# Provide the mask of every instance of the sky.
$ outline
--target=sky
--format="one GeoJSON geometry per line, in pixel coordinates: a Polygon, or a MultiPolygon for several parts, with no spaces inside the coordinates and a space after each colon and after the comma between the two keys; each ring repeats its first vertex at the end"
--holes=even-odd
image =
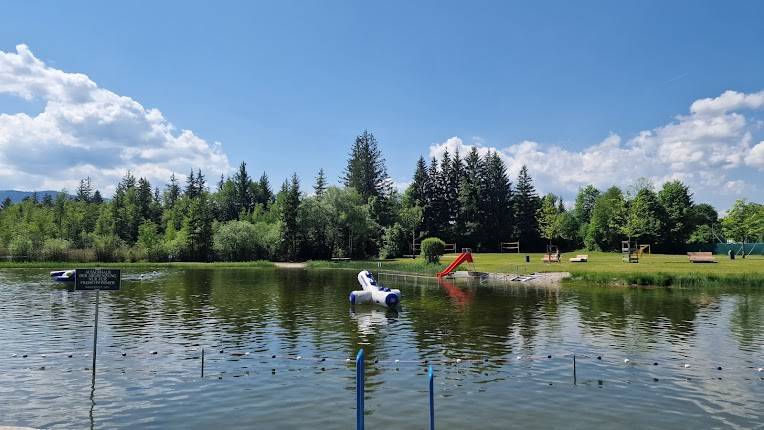
{"type": "Polygon", "coordinates": [[[108,196],[127,169],[162,186],[171,173],[185,176],[191,168],[201,168],[212,184],[245,161],[253,177],[266,171],[275,187],[295,171],[308,192],[319,168],[324,168],[331,182],[339,182],[353,138],[367,129],[376,135],[392,178],[400,188],[410,182],[417,157],[440,157],[445,150],[499,151],[512,178],[526,163],[539,191],[561,194],[569,203],[582,185],[627,187],[643,176],[657,185],[676,178],[690,185],[697,201],[710,202],[723,211],[737,198],[764,201],[764,25],[764,3],[727,1],[552,2],[424,1],[347,2],[307,1],[259,2],[78,2],[5,1],[0,19],[0,189],[75,189],[80,179],[87,176],[108,196]]]}

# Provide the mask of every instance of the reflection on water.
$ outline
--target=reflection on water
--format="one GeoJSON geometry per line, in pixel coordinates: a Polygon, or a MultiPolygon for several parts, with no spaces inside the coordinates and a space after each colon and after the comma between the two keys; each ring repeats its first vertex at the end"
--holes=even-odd
{"type": "Polygon", "coordinates": [[[381,279],[404,293],[399,312],[371,306],[350,307],[346,294],[357,287],[354,272],[252,269],[200,269],[129,273],[121,292],[101,294],[98,378],[91,399],[90,358],[94,296],[51,286],[43,270],[7,270],[0,272],[0,423],[51,428],[306,428],[350,428],[354,418],[354,367],[345,361],[363,346],[367,357],[367,422],[369,427],[422,428],[427,421],[426,362],[435,366],[438,428],[588,428],[641,427],[666,428],[755,427],[763,421],[760,398],[764,392],[764,374],[756,370],[764,365],[764,292],[753,290],[687,290],[566,287],[549,289],[414,279],[381,279]],[[572,384],[572,353],[577,355],[577,385],[572,384]],[[205,377],[200,379],[201,349],[205,348],[205,377]]]}

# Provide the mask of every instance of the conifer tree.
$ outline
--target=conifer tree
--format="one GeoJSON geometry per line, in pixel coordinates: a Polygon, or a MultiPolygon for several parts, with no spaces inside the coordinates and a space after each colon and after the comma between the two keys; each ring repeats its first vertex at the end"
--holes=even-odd
{"type": "Polygon", "coordinates": [[[195,177],[193,169],[191,169],[190,174],[187,176],[186,183],[185,195],[190,199],[194,198],[198,195],[197,186],[197,181],[195,177]]]}
{"type": "Polygon", "coordinates": [[[318,173],[314,187],[314,191],[317,198],[321,198],[326,190],[327,185],[326,180],[324,169],[320,168],[318,173]]]}
{"type": "Polygon", "coordinates": [[[281,212],[281,235],[282,251],[285,259],[292,261],[298,257],[300,252],[299,243],[299,233],[297,221],[298,211],[300,200],[299,180],[295,172],[289,184],[285,183],[282,189],[285,193],[285,197],[281,212]]]}
{"type": "Polygon", "coordinates": [[[76,200],[87,203],[91,201],[92,195],[92,188],[90,176],[86,178],[80,180],[80,184],[77,191],[76,200]]]}
{"type": "Polygon", "coordinates": [[[426,206],[428,189],[429,185],[428,180],[427,166],[424,157],[420,156],[417,161],[412,183],[409,189],[409,194],[413,204],[423,208],[426,206]]]}
{"type": "Polygon", "coordinates": [[[164,204],[166,208],[173,208],[175,204],[180,196],[181,190],[177,180],[173,172],[171,175],[169,184],[167,184],[164,199],[164,204]]]}
{"type": "Polygon", "coordinates": [[[212,215],[211,210],[206,192],[202,192],[191,201],[189,206],[184,228],[186,229],[186,244],[193,260],[198,261],[208,261],[211,255],[212,245],[212,215]]]}
{"type": "Polygon", "coordinates": [[[347,163],[343,178],[344,186],[355,188],[366,201],[373,196],[383,195],[385,190],[385,185],[388,180],[384,157],[383,158],[376,139],[372,133],[364,131],[361,135],[357,136],[351,150],[347,163]]]}
{"type": "Polygon", "coordinates": [[[254,204],[252,190],[252,181],[246,169],[246,163],[242,161],[237,172],[234,175],[233,180],[237,201],[237,212],[250,212],[254,204]]]}
{"type": "Polygon", "coordinates": [[[484,246],[493,247],[499,247],[499,242],[508,240],[512,236],[514,220],[512,205],[512,194],[511,183],[507,177],[505,164],[497,152],[489,152],[485,157],[483,164],[482,184],[482,195],[480,201],[481,238],[484,246]]]}
{"type": "Polygon", "coordinates": [[[482,159],[474,146],[473,146],[464,161],[464,171],[460,182],[458,191],[459,209],[457,224],[463,227],[463,236],[469,244],[476,245],[477,243],[481,225],[481,205],[483,189],[483,175],[484,171],[482,159]]]}
{"type": "Polygon", "coordinates": [[[536,219],[536,214],[540,206],[540,201],[527,169],[527,166],[523,165],[518,176],[515,194],[513,199],[514,213],[515,218],[514,223],[515,238],[521,242],[521,246],[525,244],[532,246],[538,242],[538,231],[536,219]]]}

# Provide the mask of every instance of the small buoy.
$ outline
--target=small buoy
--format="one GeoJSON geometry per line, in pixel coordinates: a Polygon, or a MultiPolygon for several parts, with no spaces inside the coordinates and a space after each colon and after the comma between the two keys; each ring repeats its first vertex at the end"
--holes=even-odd
{"type": "Polygon", "coordinates": [[[296,360],[300,360],[302,357],[298,355],[296,358],[296,360]]]}
{"type": "Polygon", "coordinates": [[[603,357],[599,356],[598,355],[597,360],[601,360],[602,358],[603,357]]]}
{"type": "Polygon", "coordinates": [[[320,358],[322,359],[319,361],[324,362],[326,361],[326,358],[320,358]]]}
{"type": "Polygon", "coordinates": [[[224,350],[222,349],[221,348],[220,353],[224,353],[224,350]]]}
{"type": "Polygon", "coordinates": [[[322,366],[321,371],[325,371],[325,368],[323,367],[322,366]]]}
{"type": "Polygon", "coordinates": [[[155,355],[159,353],[156,351],[151,351],[151,354],[154,355],[155,355]]]}
{"type": "Polygon", "coordinates": [[[398,359],[396,359],[395,362],[397,364],[401,361],[398,359]]]}
{"type": "Polygon", "coordinates": [[[456,363],[461,363],[462,360],[459,358],[457,358],[456,361],[456,363]]]}
{"type": "Polygon", "coordinates": [[[66,357],[71,358],[74,356],[72,354],[67,354],[69,355],[66,357]]]}
{"type": "Polygon", "coordinates": [[[275,359],[276,357],[275,353],[274,355],[271,356],[272,359],[275,359]]]}
{"type": "Polygon", "coordinates": [[[346,362],[350,362],[352,360],[350,358],[346,358],[346,362]]]}
{"type": "Polygon", "coordinates": [[[424,364],[428,364],[429,362],[426,358],[424,361],[424,364]]]}
{"type": "Polygon", "coordinates": [[[29,355],[25,354],[21,357],[23,358],[27,358],[28,356],[29,355]]]}
{"type": "Polygon", "coordinates": [[[690,364],[686,364],[688,363],[684,364],[684,368],[689,368],[690,366],[690,364]]]}
{"type": "Polygon", "coordinates": [[[656,362],[654,362],[653,365],[656,366],[659,364],[656,362]]]}
{"type": "Polygon", "coordinates": [[[625,358],[624,360],[624,364],[625,362],[626,364],[630,363],[630,360],[627,358],[625,358]]]}
{"type": "Polygon", "coordinates": [[[45,354],[41,354],[40,357],[42,358],[46,358],[46,355],[45,354]]]}
{"type": "Polygon", "coordinates": [[[522,360],[523,357],[520,355],[519,354],[516,358],[516,360],[522,360]]]}
{"type": "Polygon", "coordinates": [[[126,356],[126,352],[123,352],[122,355],[124,358],[126,356]]]}
{"type": "Polygon", "coordinates": [[[250,352],[248,351],[244,353],[245,357],[247,355],[250,355],[250,352]]]}
{"type": "Polygon", "coordinates": [[[547,358],[550,359],[552,358],[552,355],[547,355],[547,358]]]}
{"type": "Polygon", "coordinates": [[[374,362],[376,365],[378,363],[378,359],[375,359],[374,362]]]}
{"type": "Polygon", "coordinates": [[[763,372],[764,370],[764,368],[761,368],[761,367],[756,370],[759,372],[763,372]]]}
{"type": "Polygon", "coordinates": [[[222,380],[222,376],[219,376],[218,379],[221,380],[222,380]]]}
{"type": "Polygon", "coordinates": [[[17,354],[13,353],[12,355],[11,353],[11,357],[17,357],[17,354]]]}
{"type": "Polygon", "coordinates": [[[723,369],[721,368],[723,367],[719,366],[718,365],[717,370],[721,371],[723,369]]]}

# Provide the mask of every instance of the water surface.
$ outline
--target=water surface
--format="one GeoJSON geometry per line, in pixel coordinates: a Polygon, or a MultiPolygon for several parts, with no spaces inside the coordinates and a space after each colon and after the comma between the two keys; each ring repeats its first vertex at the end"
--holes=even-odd
{"type": "Polygon", "coordinates": [[[353,428],[355,416],[355,370],[352,358],[361,346],[367,354],[366,421],[368,428],[422,429],[427,425],[427,364],[435,368],[437,428],[521,428],[763,428],[762,410],[764,351],[764,292],[753,289],[687,290],[568,287],[552,289],[490,285],[437,283],[432,280],[382,278],[387,285],[403,290],[403,305],[399,313],[372,306],[351,309],[346,297],[357,285],[354,272],[225,268],[126,273],[122,291],[101,294],[97,378],[94,390],[91,386],[94,293],[70,292],[50,284],[43,270],[0,270],[0,424],[53,428],[353,428]],[[201,377],[201,348],[205,350],[205,376],[201,377]],[[575,381],[572,363],[576,354],[575,381]]]}

